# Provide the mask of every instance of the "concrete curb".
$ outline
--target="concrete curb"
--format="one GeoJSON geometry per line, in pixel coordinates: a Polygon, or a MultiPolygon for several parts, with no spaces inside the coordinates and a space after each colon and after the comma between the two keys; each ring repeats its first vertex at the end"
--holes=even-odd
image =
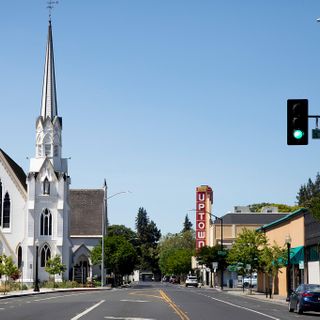
{"type": "Polygon", "coordinates": [[[15,298],[19,297],[32,296],[48,294],[66,292],[71,292],[100,291],[107,291],[113,289],[109,287],[101,287],[99,288],[76,288],[56,289],[43,289],[43,291],[40,290],[39,292],[30,291],[22,292],[24,291],[16,292],[10,292],[4,295],[0,295],[0,300],[3,299],[15,298]]]}

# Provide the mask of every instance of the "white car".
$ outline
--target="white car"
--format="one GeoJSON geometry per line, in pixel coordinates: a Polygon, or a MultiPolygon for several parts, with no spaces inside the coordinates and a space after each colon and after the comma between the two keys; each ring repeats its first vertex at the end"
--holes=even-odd
{"type": "Polygon", "coordinates": [[[185,282],[185,285],[186,287],[191,286],[198,287],[198,281],[197,276],[194,276],[190,275],[188,276],[187,277],[187,278],[185,282]]]}
{"type": "Polygon", "coordinates": [[[253,273],[251,277],[250,276],[250,275],[244,277],[243,280],[243,285],[245,288],[256,287],[257,285],[257,273],[253,273]]]}

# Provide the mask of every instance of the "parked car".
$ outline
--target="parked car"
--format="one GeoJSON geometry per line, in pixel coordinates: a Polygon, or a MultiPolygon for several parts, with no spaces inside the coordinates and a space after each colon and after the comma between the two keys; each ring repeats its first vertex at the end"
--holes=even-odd
{"type": "Polygon", "coordinates": [[[186,279],[185,284],[186,287],[191,286],[198,287],[198,281],[197,276],[189,275],[188,275],[186,279]]]}
{"type": "Polygon", "coordinates": [[[177,276],[173,275],[170,277],[170,278],[169,282],[173,284],[177,284],[179,282],[177,276]]]}
{"type": "Polygon", "coordinates": [[[243,279],[243,285],[245,288],[256,287],[257,285],[257,273],[253,273],[251,276],[249,275],[244,276],[243,279]]]}
{"type": "Polygon", "coordinates": [[[292,293],[289,298],[289,312],[295,311],[301,315],[304,311],[320,311],[320,285],[316,284],[302,284],[294,291],[292,293]]]}
{"type": "Polygon", "coordinates": [[[166,275],[164,277],[163,275],[162,282],[169,282],[170,278],[170,276],[166,275]]]}

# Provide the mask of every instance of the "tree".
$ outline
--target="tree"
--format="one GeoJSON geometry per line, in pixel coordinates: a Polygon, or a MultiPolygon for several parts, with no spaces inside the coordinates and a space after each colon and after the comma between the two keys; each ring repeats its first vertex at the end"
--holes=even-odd
{"type": "Polygon", "coordinates": [[[265,207],[277,207],[279,212],[292,212],[300,208],[298,207],[300,206],[291,206],[284,204],[266,203],[262,202],[264,203],[260,203],[254,204],[249,205],[250,212],[261,212],[262,208],[265,207]]]}
{"type": "Polygon", "coordinates": [[[4,253],[1,257],[0,255],[0,274],[3,274],[5,277],[5,282],[4,295],[7,291],[7,283],[10,278],[14,280],[17,280],[20,276],[20,272],[17,266],[15,265],[11,256],[6,256],[4,253]]]}
{"type": "Polygon", "coordinates": [[[192,230],[192,224],[190,220],[189,221],[188,213],[185,217],[185,222],[184,220],[182,232],[184,232],[192,230]]]}
{"type": "MultiPolygon", "coordinates": [[[[269,286],[270,282],[272,283],[274,278],[278,275],[279,270],[285,266],[287,261],[287,250],[286,248],[282,248],[277,245],[277,243],[275,243],[271,246],[265,246],[261,252],[261,256],[260,259],[262,267],[264,271],[267,275],[269,279],[268,284],[267,282],[267,287],[269,286]]],[[[271,289],[270,286],[269,289],[271,289]]]]}
{"type": "Polygon", "coordinates": [[[302,207],[308,208],[309,210],[315,218],[319,220],[320,218],[320,175],[318,172],[317,174],[314,182],[309,178],[307,183],[301,186],[297,195],[298,205],[302,207]]]}
{"type": "Polygon", "coordinates": [[[182,232],[178,234],[169,234],[162,238],[159,245],[159,266],[162,274],[174,274],[182,276],[186,275],[191,269],[191,259],[195,252],[195,238],[194,233],[191,229],[191,231],[182,232]]]}
{"type": "Polygon", "coordinates": [[[128,241],[135,246],[137,245],[137,234],[131,229],[123,225],[110,225],[107,230],[107,234],[109,237],[116,236],[122,236],[128,241]]]}
{"type": "Polygon", "coordinates": [[[149,270],[155,273],[159,273],[158,256],[158,243],[161,236],[161,232],[153,221],[149,219],[148,215],[146,211],[143,207],[140,207],[137,214],[136,221],[136,229],[137,235],[138,245],[139,267],[140,270],[149,270]]]}
{"type": "Polygon", "coordinates": [[[45,267],[45,271],[49,273],[53,281],[53,289],[55,286],[55,275],[60,275],[66,270],[66,266],[61,262],[61,257],[58,255],[55,256],[55,257],[48,259],[45,267]]]}
{"type": "Polygon", "coordinates": [[[212,262],[224,263],[225,259],[224,256],[219,255],[220,247],[220,245],[216,245],[212,247],[208,246],[206,246],[202,247],[197,253],[197,260],[200,265],[204,265],[208,268],[212,269],[212,262]]]}
{"type": "MultiPolygon", "coordinates": [[[[117,280],[117,284],[122,282],[122,277],[129,274],[133,271],[137,261],[137,254],[134,246],[126,239],[121,235],[112,235],[104,238],[105,258],[105,264],[108,268],[112,270],[117,280]]],[[[94,247],[91,253],[91,259],[94,264],[101,264],[101,242],[98,246],[94,247]]]]}
{"type": "Polygon", "coordinates": [[[239,269],[238,273],[243,275],[247,273],[251,274],[261,269],[262,264],[261,261],[261,254],[268,242],[265,234],[258,232],[254,230],[249,230],[244,228],[242,233],[238,237],[230,250],[229,250],[227,258],[227,262],[234,265],[237,265],[239,269]],[[248,271],[247,268],[250,264],[250,268],[248,271]]]}

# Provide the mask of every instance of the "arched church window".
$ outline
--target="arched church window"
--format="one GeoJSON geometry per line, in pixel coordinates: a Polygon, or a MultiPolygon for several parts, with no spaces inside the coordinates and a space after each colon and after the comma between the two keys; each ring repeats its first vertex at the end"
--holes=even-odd
{"type": "Polygon", "coordinates": [[[40,220],[40,235],[52,235],[52,215],[48,209],[46,209],[42,212],[40,220]]]}
{"type": "Polygon", "coordinates": [[[51,156],[51,144],[45,144],[45,156],[51,156]]]}
{"type": "Polygon", "coordinates": [[[5,195],[3,203],[3,228],[10,228],[10,198],[8,192],[5,195]]]}
{"type": "Polygon", "coordinates": [[[56,158],[59,154],[59,146],[55,145],[54,146],[54,155],[56,158]]]}
{"type": "Polygon", "coordinates": [[[0,227],[2,224],[2,183],[0,179],[0,227]]]}
{"type": "Polygon", "coordinates": [[[42,155],[42,147],[39,143],[37,146],[37,156],[41,157],[42,155]]]}
{"type": "Polygon", "coordinates": [[[18,248],[18,268],[20,269],[22,266],[22,248],[20,245],[18,248]]]}
{"type": "Polygon", "coordinates": [[[46,177],[43,183],[43,194],[45,195],[49,195],[50,193],[50,183],[47,177],[46,177]]]}
{"type": "Polygon", "coordinates": [[[51,252],[49,247],[47,246],[49,245],[43,245],[45,246],[41,249],[41,253],[40,255],[41,259],[41,263],[40,265],[41,267],[45,267],[48,260],[49,259],[51,258],[51,252]]]}

